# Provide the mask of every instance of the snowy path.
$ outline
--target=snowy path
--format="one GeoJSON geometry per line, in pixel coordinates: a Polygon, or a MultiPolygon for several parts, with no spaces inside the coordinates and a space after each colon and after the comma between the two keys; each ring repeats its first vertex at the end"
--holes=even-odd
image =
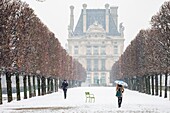
{"type": "Polygon", "coordinates": [[[62,90],[59,90],[59,92],[43,96],[35,97],[29,99],[18,101],[13,101],[10,103],[5,103],[4,101],[3,105],[0,105],[0,113],[170,113],[170,101],[161,97],[148,95],[136,92],[137,91],[131,91],[127,89],[125,89],[125,91],[123,99],[122,107],[120,108],[117,107],[117,99],[115,96],[115,88],[113,87],[77,87],[79,88],[74,88],[68,89],[68,95],[67,99],[63,99],[63,94],[62,90]],[[95,103],[85,103],[85,96],[84,92],[86,91],[90,91],[94,94],[96,99],[95,103]]]}

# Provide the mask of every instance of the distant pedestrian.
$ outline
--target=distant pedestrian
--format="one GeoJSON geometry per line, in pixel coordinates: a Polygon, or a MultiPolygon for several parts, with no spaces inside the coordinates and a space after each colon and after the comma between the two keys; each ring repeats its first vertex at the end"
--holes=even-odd
{"type": "Polygon", "coordinates": [[[117,84],[116,87],[116,95],[118,98],[118,106],[120,109],[121,106],[123,93],[124,91],[124,87],[121,85],[117,84]]]}
{"type": "Polygon", "coordinates": [[[67,93],[68,84],[66,80],[65,79],[62,83],[62,86],[61,86],[63,90],[64,94],[64,99],[66,99],[67,93]]]}

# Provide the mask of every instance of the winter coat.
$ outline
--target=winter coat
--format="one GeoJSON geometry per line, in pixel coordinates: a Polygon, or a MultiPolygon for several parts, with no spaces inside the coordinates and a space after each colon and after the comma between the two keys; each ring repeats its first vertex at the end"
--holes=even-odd
{"type": "Polygon", "coordinates": [[[68,84],[67,81],[63,81],[62,84],[61,88],[62,86],[62,89],[67,89],[68,84]]]}
{"type": "Polygon", "coordinates": [[[117,85],[116,88],[116,96],[118,97],[122,97],[122,93],[124,92],[124,87],[120,85],[117,85]]]}

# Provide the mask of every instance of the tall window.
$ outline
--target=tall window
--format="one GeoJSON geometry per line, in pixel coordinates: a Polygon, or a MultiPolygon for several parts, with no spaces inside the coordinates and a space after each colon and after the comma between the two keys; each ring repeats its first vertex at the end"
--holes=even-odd
{"type": "Polygon", "coordinates": [[[101,46],[101,55],[105,55],[106,54],[105,50],[105,46],[101,46]]]}
{"type": "Polygon", "coordinates": [[[114,47],[114,54],[118,54],[118,46],[116,44],[114,47]]]}
{"type": "Polygon", "coordinates": [[[98,55],[98,46],[94,46],[93,50],[93,54],[96,55],[98,55]]]}
{"type": "Polygon", "coordinates": [[[91,46],[87,46],[86,49],[86,55],[91,55],[91,46]]]}
{"type": "Polygon", "coordinates": [[[87,82],[90,83],[91,83],[91,73],[87,73],[87,82]]]}
{"type": "Polygon", "coordinates": [[[94,71],[97,71],[98,69],[98,59],[94,59],[94,71]]]}
{"type": "Polygon", "coordinates": [[[78,46],[74,46],[74,54],[78,54],[78,46]]]}
{"type": "Polygon", "coordinates": [[[104,71],[105,69],[105,59],[101,59],[101,70],[104,71]]]}
{"type": "Polygon", "coordinates": [[[89,59],[87,59],[87,71],[91,71],[91,60],[89,59]]]}
{"type": "Polygon", "coordinates": [[[94,73],[94,84],[99,84],[99,80],[98,73],[94,73]]]}
{"type": "Polygon", "coordinates": [[[105,73],[101,73],[100,83],[104,85],[106,84],[106,74],[105,73]]]}

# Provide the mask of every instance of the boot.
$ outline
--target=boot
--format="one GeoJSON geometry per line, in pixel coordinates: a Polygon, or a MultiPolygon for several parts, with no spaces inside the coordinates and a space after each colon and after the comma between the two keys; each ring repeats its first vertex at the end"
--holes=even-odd
{"type": "Polygon", "coordinates": [[[118,106],[119,109],[121,107],[121,103],[119,103],[118,106]]]}

